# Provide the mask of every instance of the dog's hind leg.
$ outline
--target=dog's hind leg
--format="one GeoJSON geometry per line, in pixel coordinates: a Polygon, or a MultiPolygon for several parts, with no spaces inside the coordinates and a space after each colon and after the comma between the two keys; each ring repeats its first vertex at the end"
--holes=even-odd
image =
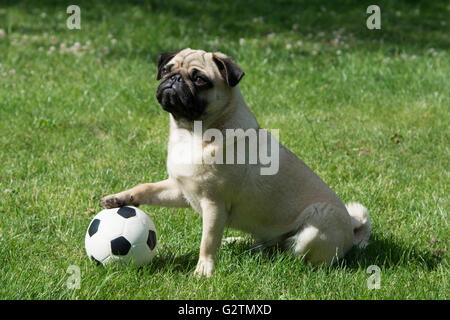
{"type": "Polygon", "coordinates": [[[353,244],[353,233],[351,219],[347,212],[330,204],[324,203],[317,203],[307,208],[303,213],[306,217],[302,224],[302,228],[293,236],[289,239],[292,249],[295,254],[304,255],[307,262],[314,264],[330,264],[338,258],[343,257],[353,244]]]}

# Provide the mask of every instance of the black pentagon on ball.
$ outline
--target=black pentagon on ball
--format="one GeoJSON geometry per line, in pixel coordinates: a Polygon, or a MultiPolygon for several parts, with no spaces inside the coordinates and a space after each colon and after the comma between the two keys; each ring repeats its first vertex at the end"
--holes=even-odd
{"type": "Polygon", "coordinates": [[[100,220],[98,219],[94,219],[91,223],[91,224],[88,229],[88,233],[91,237],[98,231],[99,223],[100,225],[100,220]]]}
{"type": "Polygon", "coordinates": [[[111,250],[112,254],[117,255],[126,255],[129,251],[131,247],[131,245],[130,243],[125,237],[121,236],[117,238],[112,240],[111,241],[111,250]]]}
{"type": "Polygon", "coordinates": [[[128,207],[122,207],[116,212],[120,215],[125,218],[129,218],[137,215],[135,209],[128,207]]]}
{"type": "Polygon", "coordinates": [[[147,240],[147,244],[152,251],[155,247],[157,242],[156,235],[156,234],[153,230],[149,230],[148,238],[147,240]]]}

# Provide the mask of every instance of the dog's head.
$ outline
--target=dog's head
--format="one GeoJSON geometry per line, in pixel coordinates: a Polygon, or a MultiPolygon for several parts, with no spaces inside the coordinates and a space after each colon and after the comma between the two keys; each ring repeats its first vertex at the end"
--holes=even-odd
{"type": "Polygon", "coordinates": [[[161,55],[158,60],[158,67],[157,80],[161,80],[156,92],[156,96],[163,109],[171,113],[176,120],[179,119],[191,121],[204,119],[219,112],[228,105],[231,95],[232,88],[236,86],[244,75],[244,73],[231,58],[221,53],[212,53],[199,50],[193,50],[188,48],[177,52],[168,52],[161,55]]]}

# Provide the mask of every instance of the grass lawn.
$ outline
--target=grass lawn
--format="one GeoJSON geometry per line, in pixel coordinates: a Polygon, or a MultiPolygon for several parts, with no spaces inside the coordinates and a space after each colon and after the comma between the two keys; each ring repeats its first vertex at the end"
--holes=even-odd
{"type": "MultiPolygon", "coordinates": [[[[0,299],[449,299],[449,212],[450,80],[450,5],[444,1],[377,1],[381,9],[381,30],[366,29],[368,1],[219,1],[215,2],[177,0],[169,1],[113,1],[105,2],[77,1],[81,9],[81,30],[68,30],[65,1],[1,1],[0,12],[0,299]],[[330,267],[313,267],[286,253],[270,255],[250,253],[251,242],[223,245],[218,255],[216,274],[212,279],[196,278],[193,273],[198,257],[202,219],[192,210],[141,206],[155,222],[160,245],[152,264],[140,270],[96,267],[85,255],[84,236],[93,214],[101,210],[99,198],[145,182],[163,180],[167,175],[165,167],[169,115],[156,102],[156,63],[159,53],[187,47],[223,52],[233,57],[247,74],[239,84],[244,98],[263,128],[280,129],[280,141],[298,155],[346,201],[359,201],[369,208],[373,222],[371,244],[364,250],[353,249],[342,261],[330,267]],[[71,275],[66,270],[73,264],[81,269],[81,289],[70,289],[65,285],[71,275]],[[380,267],[380,290],[367,289],[368,266],[380,267]]],[[[241,233],[227,228],[224,236],[237,236],[241,233]]]]}

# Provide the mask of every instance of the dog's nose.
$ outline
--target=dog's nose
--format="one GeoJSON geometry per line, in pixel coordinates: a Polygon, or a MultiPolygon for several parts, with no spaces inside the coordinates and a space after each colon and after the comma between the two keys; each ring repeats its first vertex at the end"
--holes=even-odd
{"type": "Polygon", "coordinates": [[[182,76],[179,74],[175,74],[171,76],[170,79],[173,82],[182,82],[183,80],[182,76]]]}

